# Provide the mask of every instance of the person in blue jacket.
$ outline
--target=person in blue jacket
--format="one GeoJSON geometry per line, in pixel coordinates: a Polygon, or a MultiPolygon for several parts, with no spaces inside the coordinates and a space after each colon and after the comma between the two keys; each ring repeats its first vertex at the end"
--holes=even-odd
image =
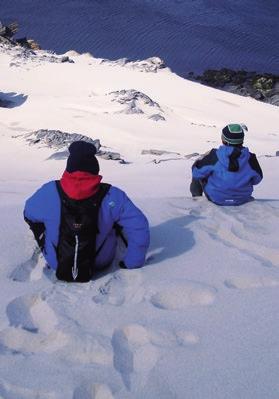
{"type": "Polygon", "coordinates": [[[217,149],[213,149],[195,162],[192,167],[192,181],[190,186],[190,190],[193,197],[202,196],[203,192],[209,200],[218,205],[240,205],[253,200],[252,194],[253,190],[253,186],[261,182],[263,175],[262,171],[255,154],[249,152],[248,148],[243,146],[244,136],[244,132],[248,127],[238,124],[229,124],[222,129],[222,145],[217,149]]]}
{"type": "MultiPolygon", "coordinates": [[[[144,265],[146,253],[149,246],[149,225],[146,217],[135,205],[121,189],[110,185],[101,203],[98,214],[98,233],[96,237],[96,253],[95,266],[97,270],[109,266],[115,257],[117,245],[117,232],[115,228],[116,224],[121,231],[127,246],[123,259],[120,263],[120,267],[130,269],[139,268],[144,265]]],[[[61,215],[61,200],[58,190],[56,181],[50,181],[37,190],[25,203],[24,216],[34,234],[49,267],[56,270],[58,265],[57,248],[59,242],[61,215]]],[[[102,178],[99,174],[99,164],[95,155],[97,150],[93,144],[83,141],[75,141],[69,147],[69,155],[66,168],[59,182],[61,188],[66,196],[76,201],[82,201],[93,196],[100,188],[100,183],[102,178]]]]}

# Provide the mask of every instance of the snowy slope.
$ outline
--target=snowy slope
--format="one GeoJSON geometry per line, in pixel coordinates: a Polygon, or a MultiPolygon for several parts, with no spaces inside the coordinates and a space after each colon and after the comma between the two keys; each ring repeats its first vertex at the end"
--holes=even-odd
{"type": "Polygon", "coordinates": [[[0,108],[1,221],[0,264],[0,397],[6,399],[158,399],[220,399],[229,398],[277,399],[279,395],[278,361],[279,357],[278,316],[279,268],[279,158],[274,156],[278,149],[278,108],[186,81],[167,70],[149,73],[127,67],[113,66],[86,55],[70,55],[75,64],[66,64],[17,60],[18,66],[10,66],[13,56],[2,49],[0,54],[1,90],[7,100],[14,101],[14,108],[0,108]],[[123,188],[150,219],[151,243],[146,266],[138,271],[118,270],[116,264],[105,274],[86,284],[69,284],[57,282],[54,276],[44,270],[44,261],[36,251],[31,234],[21,218],[25,199],[45,181],[58,178],[64,170],[65,161],[49,160],[55,149],[28,145],[22,135],[43,128],[79,133],[100,139],[102,145],[120,153],[128,164],[100,159],[101,171],[104,180],[123,188]],[[188,197],[193,153],[201,154],[213,146],[219,146],[220,130],[227,122],[243,122],[249,127],[245,143],[258,155],[266,178],[255,191],[256,202],[235,208],[217,207],[202,198],[194,201],[188,197]],[[144,93],[157,103],[165,120],[155,121],[148,118],[159,110],[139,100],[137,106],[143,113],[128,113],[129,105],[114,101],[117,91],[132,89],[144,93]],[[162,155],[141,155],[142,150],[166,150],[174,153],[162,155]]]}

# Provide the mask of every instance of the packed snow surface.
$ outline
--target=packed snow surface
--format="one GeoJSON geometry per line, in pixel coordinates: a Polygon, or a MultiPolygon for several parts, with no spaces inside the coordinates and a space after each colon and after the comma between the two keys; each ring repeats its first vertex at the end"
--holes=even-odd
{"type": "Polygon", "coordinates": [[[279,157],[274,156],[279,149],[278,108],[246,98],[208,88],[181,78],[166,69],[151,73],[123,65],[115,65],[84,55],[70,54],[75,63],[53,63],[19,58],[13,66],[13,50],[8,52],[2,47],[0,57],[1,78],[0,99],[11,102],[10,107],[0,109],[1,220],[0,267],[0,397],[4,399],[229,399],[277,399],[279,395],[279,311],[279,157]],[[81,134],[100,141],[102,146],[120,154],[125,163],[99,158],[103,180],[122,188],[144,212],[150,221],[151,243],[145,267],[137,270],[119,270],[116,261],[109,270],[87,284],[69,284],[57,281],[54,275],[44,268],[44,262],[22,217],[24,202],[43,182],[59,178],[65,168],[65,157],[52,157],[58,150],[51,146],[27,143],[26,135],[41,128],[81,134]],[[221,127],[230,122],[245,123],[248,127],[246,142],[252,152],[256,152],[264,172],[264,180],[255,190],[255,201],[239,207],[219,207],[202,198],[191,200],[189,193],[191,166],[196,156],[219,144],[221,127]],[[135,105],[143,112],[128,112],[136,92],[135,105]],[[165,119],[150,119],[153,109],[165,119]]]}

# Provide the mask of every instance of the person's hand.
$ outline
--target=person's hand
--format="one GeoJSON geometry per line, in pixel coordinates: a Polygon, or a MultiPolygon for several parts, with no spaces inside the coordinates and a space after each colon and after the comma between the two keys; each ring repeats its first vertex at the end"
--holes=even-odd
{"type": "Polygon", "coordinates": [[[120,261],[119,263],[119,267],[123,269],[127,269],[127,267],[124,262],[125,261],[120,261]]]}

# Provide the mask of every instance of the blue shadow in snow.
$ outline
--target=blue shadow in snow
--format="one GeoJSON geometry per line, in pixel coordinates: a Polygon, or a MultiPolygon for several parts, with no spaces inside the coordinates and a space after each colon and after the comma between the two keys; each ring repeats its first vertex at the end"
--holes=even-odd
{"type": "Polygon", "coordinates": [[[168,220],[158,225],[151,227],[150,231],[151,235],[151,242],[149,250],[150,255],[147,258],[146,265],[156,264],[164,260],[176,257],[190,250],[195,244],[194,234],[188,226],[193,222],[201,218],[197,216],[188,215],[168,220]]]}

